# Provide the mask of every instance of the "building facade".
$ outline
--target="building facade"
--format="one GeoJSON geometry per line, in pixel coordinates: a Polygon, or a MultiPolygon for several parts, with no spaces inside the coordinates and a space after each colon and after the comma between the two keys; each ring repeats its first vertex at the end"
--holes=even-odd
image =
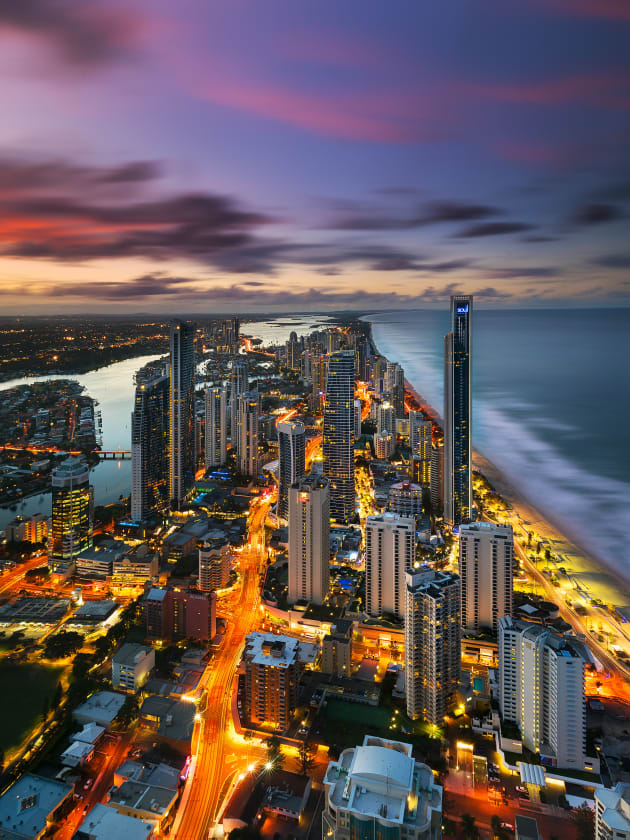
{"type": "Polygon", "coordinates": [[[472,296],[451,296],[451,331],[445,336],[444,395],[444,520],[455,528],[472,519],[472,381],[471,324],[473,304],[472,296]]]}
{"type": "Polygon", "coordinates": [[[412,465],[412,478],[424,488],[430,488],[431,484],[432,425],[431,420],[425,420],[423,414],[418,411],[409,411],[409,436],[412,465]]]}
{"type": "Polygon", "coordinates": [[[460,582],[458,576],[452,573],[432,570],[421,570],[416,572],[408,572],[406,576],[405,647],[405,674],[406,708],[408,716],[413,719],[421,719],[437,726],[441,725],[453,701],[459,683],[461,633],[460,628],[460,582]]]}
{"type": "Polygon", "coordinates": [[[223,385],[206,389],[205,400],[205,468],[209,469],[223,465],[227,461],[228,412],[228,395],[227,390],[223,385]]]}
{"type": "Polygon", "coordinates": [[[322,449],[323,453],[323,470],[330,483],[330,516],[335,522],[347,524],[353,519],[355,512],[354,456],[354,398],[355,356],[353,351],[333,352],[329,359],[324,408],[322,449]]]}
{"type": "Polygon", "coordinates": [[[352,672],[353,626],[353,622],[348,619],[335,619],[335,624],[331,626],[330,633],[325,635],[322,641],[322,652],[321,669],[322,673],[345,677],[350,677],[352,672]]]}
{"type": "Polygon", "coordinates": [[[93,534],[93,489],[89,482],[89,467],[82,461],[71,456],[65,460],[52,471],[52,507],[51,530],[49,541],[49,565],[52,573],[66,574],[79,554],[92,546],[93,534]]]}
{"type": "Polygon", "coordinates": [[[195,365],[194,352],[195,326],[190,322],[176,322],[171,325],[170,334],[170,395],[169,404],[170,424],[169,431],[170,475],[169,494],[171,507],[176,510],[180,508],[194,483],[196,468],[195,435],[195,365]]]}
{"type": "Polygon", "coordinates": [[[131,491],[131,519],[136,522],[141,522],[153,515],[163,516],[169,508],[169,377],[163,369],[146,368],[136,373],[136,385],[131,425],[132,476],[131,491]]]}
{"type": "Polygon", "coordinates": [[[595,789],[595,840],[630,840],[630,784],[619,781],[613,789],[599,787],[595,789]]]}
{"type": "Polygon", "coordinates": [[[305,601],[318,605],[322,605],[328,593],[330,552],[330,506],[329,483],[327,478],[311,473],[289,488],[289,509],[288,598],[290,603],[305,601]]]}
{"type": "Polygon", "coordinates": [[[199,559],[199,568],[198,587],[203,592],[210,592],[225,588],[229,584],[231,568],[231,554],[228,544],[217,548],[209,543],[199,543],[198,553],[199,559]]]}
{"type": "Polygon", "coordinates": [[[404,481],[392,485],[388,494],[388,501],[387,505],[388,511],[404,517],[412,517],[417,521],[422,514],[422,487],[409,481],[404,481]]]}
{"type": "Polygon", "coordinates": [[[402,517],[395,513],[385,513],[367,517],[365,525],[366,612],[372,617],[377,618],[386,614],[392,615],[401,620],[405,618],[406,592],[406,571],[413,568],[415,560],[415,538],[416,524],[414,518],[402,517]]]}
{"type": "Polygon", "coordinates": [[[460,526],[459,545],[459,573],[461,581],[462,603],[461,615],[462,627],[468,630],[477,631],[481,628],[490,628],[495,634],[498,630],[498,622],[504,615],[512,615],[514,550],[512,525],[497,525],[488,522],[467,523],[460,526]]]}
{"type": "Polygon", "coordinates": [[[289,504],[289,488],[304,477],[305,471],[305,428],[302,422],[285,421],[277,424],[279,462],[278,471],[278,491],[277,514],[284,519],[288,518],[289,504]]]}
{"type": "Polygon", "coordinates": [[[137,692],[147,680],[155,665],[155,648],[133,643],[126,643],[112,656],[112,684],[114,689],[132,692],[137,692]]]}
{"type": "Polygon", "coordinates": [[[499,620],[499,703],[502,719],[514,723],[519,727],[524,746],[541,755],[547,763],[557,767],[584,770],[593,767],[593,760],[586,756],[586,709],[584,691],[584,659],[574,641],[540,625],[505,616],[499,620]]]}
{"type": "Polygon", "coordinates": [[[191,638],[200,641],[208,641],[216,636],[216,597],[213,592],[207,593],[154,587],[150,590],[144,602],[147,638],[153,640],[176,640],[191,638]]]}
{"type": "Polygon", "coordinates": [[[252,633],[246,637],[246,644],[243,656],[245,671],[245,711],[249,724],[256,726],[270,727],[283,731],[287,728],[297,707],[299,681],[301,670],[298,658],[298,640],[269,633],[252,633]]]}
{"type": "Polygon", "coordinates": [[[231,427],[231,435],[232,445],[235,446],[238,438],[238,402],[240,397],[248,391],[248,363],[246,357],[238,357],[233,360],[232,365],[230,379],[230,405],[231,427]]]}
{"type": "Polygon", "coordinates": [[[244,475],[251,476],[257,476],[259,468],[259,426],[260,404],[259,394],[257,390],[252,390],[244,393],[238,398],[237,407],[237,436],[236,447],[239,471],[244,475]]]}

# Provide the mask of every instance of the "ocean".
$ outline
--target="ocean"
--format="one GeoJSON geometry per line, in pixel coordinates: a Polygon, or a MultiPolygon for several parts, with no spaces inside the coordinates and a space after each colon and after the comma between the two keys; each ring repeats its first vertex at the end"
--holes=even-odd
{"type": "MultiPolygon", "coordinates": [[[[472,342],[473,364],[473,440],[475,448],[495,464],[522,495],[587,551],[627,579],[630,575],[630,436],[627,432],[630,409],[630,377],[627,366],[630,355],[630,309],[559,310],[477,310],[473,313],[472,342]]],[[[387,312],[363,316],[372,324],[373,338],[381,353],[404,366],[406,378],[439,414],[443,415],[443,337],[449,328],[449,311],[422,310],[387,312]]]]}

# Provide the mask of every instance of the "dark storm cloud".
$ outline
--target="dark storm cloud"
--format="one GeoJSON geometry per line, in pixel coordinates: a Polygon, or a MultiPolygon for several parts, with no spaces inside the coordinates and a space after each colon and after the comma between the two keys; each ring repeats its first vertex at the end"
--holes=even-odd
{"type": "Polygon", "coordinates": [[[73,64],[96,65],[111,62],[123,54],[136,30],[137,21],[131,14],[109,7],[67,0],[0,0],[0,41],[2,30],[14,30],[43,38],[53,45],[63,56],[65,60],[73,64]]]}
{"type": "Polygon", "coordinates": [[[601,224],[619,220],[623,217],[623,211],[617,205],[604,203],[590,203],[580,207],[571,220],[572,223],[579,226],[585,226],[601,224]]]}
{"type": "Polygon", "coordinates": [[[499,208],[483,204],[471,203],[463,201],[435,201],[416,207],[409,211],[397,212],[388,207],[363,206],[356,202],[341,202],[333,203],[333,215],[321,226],[326,229],[366,231],[375,230],[407,230],[435,224],[471,221],[499,215],[503,212],[499,208]]]}
{"type": "Polygon", "coordinates": [[[592,261],[592,264],[597,266],[615,269],[630,269],[630,253],[619,253],[617,254],[611,254],[598,257],[592,261]]]}
{"type": "Polygon", "coordinates": [[[462,238],[477,238],[518,233],[530,230],[535,226],[530,224],[517,222],[488,222],[470,226],[461,230],[452,236],[462,238]]]}

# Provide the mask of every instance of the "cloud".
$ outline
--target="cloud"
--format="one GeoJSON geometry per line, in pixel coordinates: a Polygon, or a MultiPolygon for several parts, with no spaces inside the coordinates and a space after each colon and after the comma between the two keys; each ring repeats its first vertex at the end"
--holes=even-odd
{"type": "Polygon", "coordinates": [[[630,253],[617,253],[615,254],[603,255],[592,260],[592,264],[597,266],[615,269],[630,269],[630,253]]]}
{"type": "Polygon", "coordinates": [[[463,201],[434,201],[418,207],[407,213],[397,213],[388,208],[376,207],[368,205],[362,206],[355,202],[334,202],[332,217],[322,225],[326,229],[368,231],[373,230],[406,230],[441,223],[448,223],[470,221],[499,215],[503,212],[498,207],[463,201]]]}
{"type": "Polygon", "coordinates": [[[502,267],[485,270],[486,276],[490,276],[497,279],[511,279],[524,277],[545,278],[559,277],[560,273],[557,268],[546,266],[538,267],[502,267]]]}
{"type": "Polygon", "coordinates": [[[69,0],[0,0],[0,33],[13,31],[40,38],[53,45],[66,61],[74,65],[95,66],[109,63],[120,57],[129,47],[137,34],[138,18],[122,8],[69,0]]]}
{"type": "Polygon", "coordinates": [[[477,238],[491,236],[504,235],[521,232],[533,229],[534,225],[518,222],[489,222],[467,227],[452,235],[458,238],[477,238]]]}
{"type": "Polygon", "coordinates": [[[600,203],[592,203],[581,206],[571,220],[574,225],[585,226],[601,224],[622,219],[624,214],[621,209],[616,205],[600,203]]]}

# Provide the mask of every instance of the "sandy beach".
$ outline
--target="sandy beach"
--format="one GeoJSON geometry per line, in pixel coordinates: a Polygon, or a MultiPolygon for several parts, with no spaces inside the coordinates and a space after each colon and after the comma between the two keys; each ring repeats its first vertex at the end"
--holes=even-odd
{"type": "MultiPolygon", "coordinates": [[[[549,541],[551,551],[560,558],[557,565],[566,569],[574,584],[587,591],[591,598],[599,599],[605,604],[612,604],[630,620],[630,580],[601,560],[590,555],[557,524],[544,514],[516,488],[500,470],[480,452],[473,449],[473,468],[482,474],[491,485],[513,508],[512,522],[516,533],[524,534],[520,526],[536,534],[543,540],[549,541]]],[[[429,404],[409,381],[405,380],[406,392],[417,401],[426,415],[442,427],[442,418],[435,408],[429,404]]]]}

